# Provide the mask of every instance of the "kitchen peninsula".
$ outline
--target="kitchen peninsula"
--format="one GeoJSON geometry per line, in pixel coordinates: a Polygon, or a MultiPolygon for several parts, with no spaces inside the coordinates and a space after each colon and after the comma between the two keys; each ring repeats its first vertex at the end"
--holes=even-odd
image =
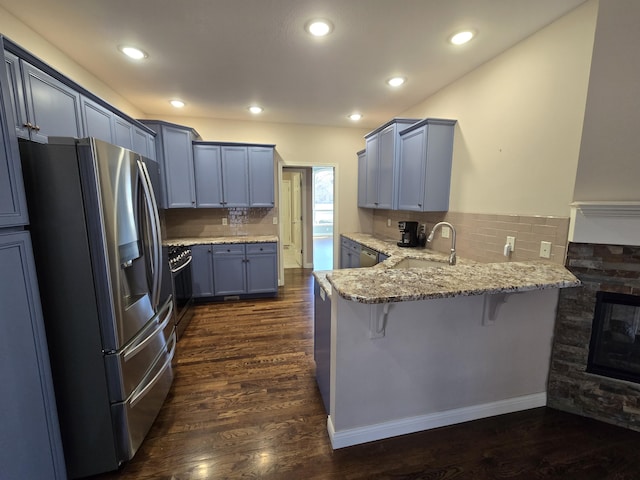
{"type": "Polygon", "coordinates": [[[426,249],[402,249],[364,234],[350,234],[345,236],[390,257],[374,267],[314,273],[318,286],[331,301],[328,391],[328,429],[334,449],[422,430],[545,405],[547,377],[559,288],[579,286],[580,282],[562,266],[539,262],[512,262],[484,264],[461,260],[457,266],[448,265],[446,255],[426,249]]]}

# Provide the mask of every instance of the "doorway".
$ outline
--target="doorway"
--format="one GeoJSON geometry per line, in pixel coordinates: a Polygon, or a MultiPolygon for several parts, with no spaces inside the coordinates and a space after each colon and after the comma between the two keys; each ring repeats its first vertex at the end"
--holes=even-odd
{"type": "Polygon", "coordinates": [[[312,268],[316,270],[333,270],[334,230],[334,184],[335,166],[286,166],[282,165],[280,172],[280,189],[279,212],[281,256],[281,277],[285,269],[298,268],[312,268]]]}
{"type": "Polygon", "coordinates": [[[281,220],[283,225],[282,234],[282,238],[284,257],[284,268],[303,268],[303,199],[302,192],[303,188],[304,172],[297,170],[284,168],[282,178],[282,187],[281,220]]]}

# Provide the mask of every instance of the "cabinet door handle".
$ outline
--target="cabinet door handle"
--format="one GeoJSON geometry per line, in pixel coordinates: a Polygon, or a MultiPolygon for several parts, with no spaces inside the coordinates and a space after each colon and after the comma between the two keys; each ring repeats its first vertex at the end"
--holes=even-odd
{"type": "Polygon", "coordinates": [[[40,127],[36,125],[34,125],[33,128],[37,133],[40,129],[40,127]]]}
{"type": "Polygon", "coordinates": [[[32,129],[33,128],[33,124],[32,126],[31,122],[26,122],[28,123],[24,123],[23,126],[29,129],[32,129]]]}
{"type": "Polygon", "coordinates": [[[417,204],[418,207],[422,207],[422,204],[418,203],[420,204],[417,204]]]}

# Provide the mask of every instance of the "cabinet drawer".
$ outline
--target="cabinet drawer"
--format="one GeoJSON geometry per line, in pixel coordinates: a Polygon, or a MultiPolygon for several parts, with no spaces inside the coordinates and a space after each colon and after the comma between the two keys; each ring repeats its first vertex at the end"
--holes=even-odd
{"type": "Polygon", "coordinates": [[[221,245],[213,245],[212,248],[213,255],[244,255],[245,251],[245,244],[223,244],[221,245]]]}
{"type": "Polygon", "coordinates": [[[277,245],[274,241],[274,243],[258,243],[246,244],[246,255],[255,254],[265,254],[270,253],[268,254],[276,253],[277,249],[277,245]]]}

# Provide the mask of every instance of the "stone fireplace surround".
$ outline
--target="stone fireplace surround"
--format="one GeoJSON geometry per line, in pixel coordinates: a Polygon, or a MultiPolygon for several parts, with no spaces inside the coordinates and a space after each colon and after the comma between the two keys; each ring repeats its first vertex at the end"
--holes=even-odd
{"type": "Polygon", "coordinates": [[[640,202],[583,202],[573,204],[566,262],[566,267],[583,282],[581,287],[560,290],[547,394],[547,403],[550,407],[592,418],[634,430],[640,431],[640,384],[606,377],[586,372],[592,325],[596,301],[596,293],[600,291],[640,295],[640,202]]]}

